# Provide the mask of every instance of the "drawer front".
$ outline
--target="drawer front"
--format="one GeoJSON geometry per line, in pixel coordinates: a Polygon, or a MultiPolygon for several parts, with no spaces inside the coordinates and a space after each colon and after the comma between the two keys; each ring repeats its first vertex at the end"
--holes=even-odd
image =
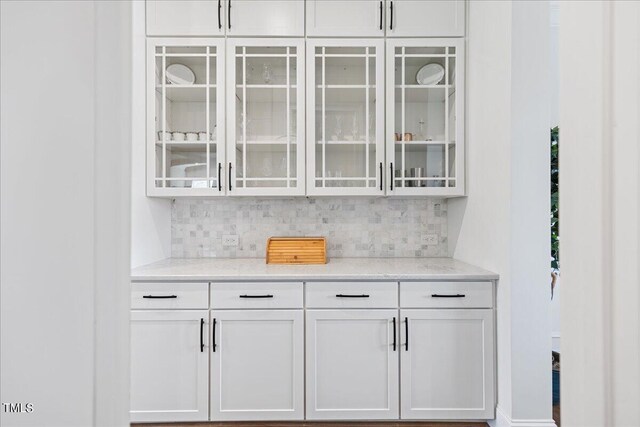
{"type": "Polygon", "coordinates": [[[398,294],[396,282],[312,282],[305,285],[306,306],[309,308],[394,308],[398,306],[398,294]]]}
{"type": "Polygon", "coordinates": [[[493,303],[492,282],[400,282],[400,305],[404,308],[489,308],[493,307],[493,303]]]}
{"type": "Polygon", "coordinates": [[[193,283],[157,282],[155,283],[132,283],[131,304],[132,309],[208,309],[208,283],[193,283]]]}
{"type": "Polygon", "coordinates": [[[219,309],[233,309],[235,308],[246,309],[262,308],[260,309],[303,308],[303,291],[301,282],[293,283],[262,282],[250,283],[243,282],[241,283],[212,283],[211,288],[210,303],[212,308],[219,309]]]}

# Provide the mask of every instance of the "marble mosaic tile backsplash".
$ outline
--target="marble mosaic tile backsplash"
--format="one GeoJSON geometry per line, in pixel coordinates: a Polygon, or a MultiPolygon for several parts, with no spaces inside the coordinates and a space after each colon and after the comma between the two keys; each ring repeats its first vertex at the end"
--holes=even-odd
{"type": "Polygon", "coordinates": [[[265,257],[267,238],[274,236],[326,236],[329,257],[434,257],[447,256],[447,205],[445,199],[343,198],[318,198],[266,199],[244,198],[217,200],[200,200],[178,199],[172,205],[172,256],[182,258],[213,257],[227,258],[240,257],[265,257]],[[225,245],[223,238],[237,235],[238,246],[225,245]],[[437,244],[427,244],[426,235],[437,235],[437,244]]]}

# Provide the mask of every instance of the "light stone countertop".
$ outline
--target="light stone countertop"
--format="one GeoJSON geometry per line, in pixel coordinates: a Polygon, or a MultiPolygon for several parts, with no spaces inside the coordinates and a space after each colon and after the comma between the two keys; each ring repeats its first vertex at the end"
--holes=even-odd
{"type": "Polygon", "coordinates": [[[302,280],[307,281],[318,280],[379,280],[383,279],[404,280],[498,280],[497,274],[451,258],[333,258],[323,265],[267,265],[263,258],[236,258],[232,259],[218,258],[170,258],[133,269],[131,275],[131,281],[230,281],[253,280],[302,280]]]}

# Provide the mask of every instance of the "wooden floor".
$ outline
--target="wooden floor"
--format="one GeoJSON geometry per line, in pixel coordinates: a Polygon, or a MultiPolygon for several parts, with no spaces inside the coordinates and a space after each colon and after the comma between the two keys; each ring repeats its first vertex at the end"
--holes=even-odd
{"type": "Polygon", "coordinates": [[[350,426],[363,427],[367,426],[382,427],[488,427],[487,423],[481,422],[372,422],[362,421],[360,422],[225,422],[184,423],[138,424],[131,424],[132,427],[343,427],[350,426]]]}

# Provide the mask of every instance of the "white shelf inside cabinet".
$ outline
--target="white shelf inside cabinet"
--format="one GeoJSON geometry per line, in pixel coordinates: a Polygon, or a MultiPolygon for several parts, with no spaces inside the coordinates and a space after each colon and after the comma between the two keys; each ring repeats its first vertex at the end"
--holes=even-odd
{"type": "MultiPolygon", "coordinates": [[[[279,153],[287,151],[287,144],[285,143],[266,144],[262,143],[255,144],[251,144],[251,152],[263,152],[267,153],[268,152],[279,153]]],[[[236,151],[242,152],[242,143],[236,143],[236,151]]],[[[293,146],[297,143],[295,141],[291,141],[290,145],[293,146]]]]}
{"type": "Polygon", "coordinates": [[[400,89],[404,88],[409,89],[454,89],[454,85],[432,85],[410,84],[406,84],[402,85],[400,84],[396,84],[395,87],[396,89],[400,89]]]}
{"type": "Polygon", "coordinates": [[[163,85],[161,84],[157,84],[156,87],[159,91],[160,90],[164,87],[168,89],[178,89],[185,88],[183,89],[205,88],[214,88],[217,86],[214,84],[197,84],[193,83],[195,84],[167,84],[163,85]]]}
{"type": "Polygon", "coordinates": [[[375,89],[375,85],[357,84],[328,84],[322,85],[320,84],[315,86],[317,87],[315,88],[320,89],[324,88],[327,89],[375,89]]]}
{"type": "Polygon", "coordinates": [[[285,89],[289,88],[292,89],[296,89],[298,85],[292,84],[294,85],[280,84],[248,84],[244,85],[240,84],[236,84],[236,88],[259,89],[285,89]]]}
{"type": "MultiPolygon", "coordinates": [[[[241,140],[237,141],[237,145],[242,145],[246,143],[248,145],[286,145],[287,143],[286,139],[277,139],[273,140],[247,140],[245,143],[241,140]]],[[[291,144],[296,142],[294,137],[292,138],[289,143],[291,144]]]]}
{"type": "MultiPolygon", "coordinates": [[[[206,90],[166,90],[166,97],[168,101],[177,102],[192,102],[205,104],[206,100],[206,90]]],[[[215,96],[209,96],[209,104],[215,104],[216,102],[215,96]]],[[[162,96],[162,90],[155,91],[162,96]]]]}
{"type": "MultiPolygon", "coordinates": [[[[190,141],[186,142],[180,141],[165,141],[166,149],[171,150],[175,148],[185,152],[189,151],[200,152],[204,152],[206,149],[207,141],[190,141]]],[[[163,145],[163,141],[157,141],[156,145],[160,147],[163,145]]],[[[216,141],[209,141],[208,143],[212,145],[216,145],[216,141]]]]}
{"type": "Polygon", "coordinates": [[[406,147],[414,146],[412,147],[421,147],[429,145],[445,145],[443,144],[455,145],[455,141],[446,141],[438,140],[426,141],[414,140],[412,141],[404,141],[404,145],[401,141],[395,141],[396,148],[402,145],[406,147]]]}
{"type": "Polygon", "coordinates": [[[321,141],[317,141],[317,145],[324,145],[322,144],[331,145],[342,145],[346,146],[353,145],[365,145],[369,144],[374,145],[376,144],[376,141],[369,141],[369,142],[362,140],[363,141],[335,140],[328,140],[324,142],[320,140],[321,141]]]}
{"type": "MultiPolygon", "coordinates": [[[[445,95],[445,89],[437,90],[437,89],[429,91],[409,89],[404,91],[404,99],[407,104],[427,104],[436,103],[444,105],[445,95]]],[[[402,94],[399,93],[396,100],[396,109],[402,109],[402,94]]],[[[400,93],[401,89],[395,89],[400,93]]]]}

